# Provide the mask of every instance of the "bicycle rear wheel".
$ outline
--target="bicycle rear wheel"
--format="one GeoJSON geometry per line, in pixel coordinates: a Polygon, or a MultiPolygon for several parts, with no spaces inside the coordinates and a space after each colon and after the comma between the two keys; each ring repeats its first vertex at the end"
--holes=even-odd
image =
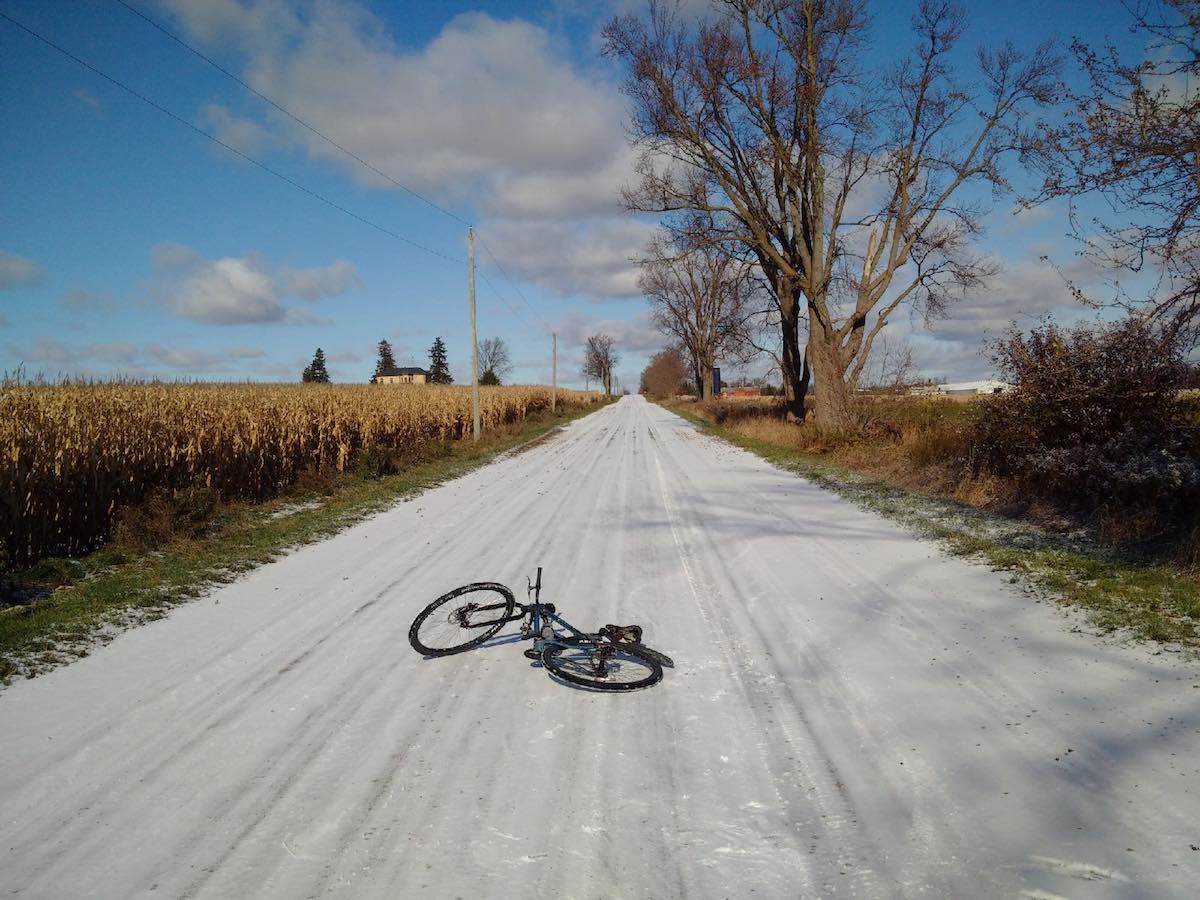
{"type": "Polygon", "coordinates": [[[652,686],[663,678],[663,670],[658,661],[632,647],[608,642],[580,642],[565,644],[548,644],[543,647],[542,663],[551,675],[571,683],[596,690],[609,691],[630,691],[652,686]]]}
{"type": "Polygon", "coordinates": [[[443,656],[465,651],[480,645],[500,631],[514,610],[515,599],[511,591],[502,584],[481,582],[464,585],[441,596],[428,605],[414,620],[409,631],[409,642],[417,652],[427,656],[443,656]]]}

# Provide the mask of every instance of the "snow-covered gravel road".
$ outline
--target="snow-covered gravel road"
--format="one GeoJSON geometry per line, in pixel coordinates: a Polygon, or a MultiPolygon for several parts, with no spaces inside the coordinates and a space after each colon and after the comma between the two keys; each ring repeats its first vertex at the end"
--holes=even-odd
{"type": "Polygon", "coordinates": [[[1200,665],[1071,631],[1072,618],[1017,591],[1002,574],[943,555],[936,546],[719,440],[635,396],[571,424],[562,434],[293,554],[117,640],[82,661],[0,693],[0,894],[24,898],[508,898],[1098,897],[1193,898],[1200,890],[1200,665]],[[539,564],[545,567],[544,595],[579,626],[641,622],[648,642],[676,659],[660,686],[630,695],[589,693],[554,683],[505,636],[468,654],[424,661],[405,640],[412,617],[433,597],[467,580],[498,580],[518,589],[539,564]]]}

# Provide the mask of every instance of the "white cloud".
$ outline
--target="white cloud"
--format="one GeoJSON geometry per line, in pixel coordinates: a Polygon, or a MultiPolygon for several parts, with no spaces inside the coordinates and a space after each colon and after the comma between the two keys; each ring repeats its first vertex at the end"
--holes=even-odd
{"type": "Polygon", "coordinates": [[[656,352],[668,344],[668,339],[655,329],[648,313],[643,313],[633,319],[600,319],[578,312],[572,312],[559,319],[555,327],[558,337],[560,355],[582,348],[589,336],[599,333],[607,334],[614,339],[614,349],[623,356],[632,356],[656,352]]]}
{"type": "Polygon", "coordinates": [[[206,351],[179,347],[167,347],[156,344],[148,344],[145,348],[145,356],[153,363],[181,373],[192,373],[196,374],[231,371],[230,361],[223,355],[206,351]]]}
{"type": "Polygon", "coordinates": [[[266,352],[260,348],[245,346],[228,347],[224,351],[225,355],[232,359],[237,359],[241,360],[250,359],[258,359],[266,357],[266,352]]]}
{"type": "Polygon", "coordinates": [[[93,377],[106,377],[118,373],[144,377],[159,375],[186,376],[235,372],[247,361],[267,356],[262,349],[250,347],[231,347],[219,352],[181,346],[168,346],[157,343],[148,343],[142,346],[126,341],[87,343],[66,343],[55,338],[38,337],[27,347],[7,345],[8,354],[26,364],[48,366],[53,373],[78,374],[93,377]]]}
{"type": "Polygon", "coordinates": [[[157,269],[181,269],[201,261],[201,257],[192,249],[183,245],[168,242],[156,245],[151,251],[151,258],[153,266],[157,269]]]}
{"type": "MultiPolygon", "coordinates": [[[[560,296],[582,296],[599,299],[641,296],[637,285],[638,269],[632,261],[640,255],[656,227],[651,223],[629,217],[575,225],[547,222],[497,223],[490,246],[508,272],[536,281],[560,296]]],[[[480,264],[487,266],[491,261],[484,255],[480,264]]]]}
{"type": "Polygon", "coordinates": [[[342,293],[361,285],[356,268],[349,262],[340,260],[325,268],[297,269],[285,267],[273,273],[261,257],[252,253],[245,256],[206,260],[190,248],[176,244],[160,244],[150,251],[157,278],[153,289],[157,298],[180,317],[215,325],[260,324],[325,324],[329,322],[306,309],[286,306],[284,297],[295,296],[310,301],[342,293]]]}
{"type": "Polygon", "coordinates": [[[953,381],[989,377],[995,366],[990,358],[990,346],[1012,327],[1027,331],[1049,316],[1066,325],[1096,316],[1096,312],[1074,299],[1066,283],[1067,278],[1082,286],[1093,288],[1102,283],[1105,273],[1091,265],[1086,259],[1078,259],[1059,271],[1049,263],[1036,260],[1011,262],[1000,259],[1001,271],[985,286],[952,305],[947,318],[925,324],[917,314],[893,318],[880,337],[886,336],[893,346],[910,345],[920,375],[953,381]]]}
{"type": "Polygon", "coordinates": [[[274,283],[253,259],[225,258],[192,266],[173,286],[167,294],[167,304],[178,316],[212,324],[234,324],[276,322],[282,321],[286,314],[274,283]]]}
{"type": "MultiPolygon", "coordinates": [[[[501,20],[477,11],[453,18],[427,45],[412,50],[399,44],[380,19],[355,3],[303,3],[294,9],[273,0],[162,0],[196,39],[241,49],[246,57],[246,82],[398,181],[447,204],[471,202],[487,220],[481,230],[486,241],[517,254],[504,265],[562,295],[621,296],[635,293],[636,271],[628,259],[641,246],[621,231],[642,232],[620,209],[620,188],[631,179],[633,158],[624,135],[625,104],[615,84],[583,72],[549,30],[521,19],[501,20]],[[537,241],[554,236],[554,252],[535,253],[537,241]]],[[[311,157],[332,161],[365,185],[390,189],[394,186],[277,111],[260,123],[248,123],[211,104],[204,114],[236,146],[263,146],[270,130],[277,145],[303,148],[311,157]]]]}
{"type": "Polygon", "coordinates": [[[112,296],[108,294],[91,291],[77,287],[72,287],[63,298],[63,304],[69,308],[78,312],[93,310],[110,312],[115,308],[116,304],[112,296]]]}
{"type": "Polygon", "coordinates": [[[35,284],[41,281],[45,274],[44,269],[37,263],[30,259],[0,250],[0,289],[35,284]]]}
{"type": "Polygon", "coordinates": [[[104,343],[68,344],[53,338],[39,337],[34,339],[33,344],[27,348],[9,347],[10,354],[27,363],[46,363],[68,366],[78,363],[95,361],[118,364],[130,364],[135,362],[137,357],[137,346],[131,343],[122,341],[104,343]]]}
{"type": "Polygon", "coordinates": [[[213,103],[202,108],[199,117],[201,126],[210,131],[220,140],[239,151],[252,156],[257,155],[272,142],[271,132],[260,124],[252,120],[236,116],[223,106],[213,103]]]}
{"type": "Polygon", "coordinates": [[[1099,274],[1080,263],[1060,272],[1047,262],[1033,261],[1004,262],[999,273],[986,285],[950,307],[948,318],[930,323],[929,332],[940,340],[965,341],[975,344],[1000,335],[1012,325],[1028,328],[1049,314],[1065,321],[1088,314],[1088,310],[1072,297],[1065,278],[1070,278],[1086,285],[1094,284],[1099,274]]]}
{"type": "Polygon", "coordinates": [[[308,300],[315,300],[324,296],[340,295],[362,286],[356,267],[348,261],[339,260],[327,267],[308,269],[293,269],[285,267],[280,270],[280,281],[286,293],[308,300]]]}
{"type": "Polygon", "coordinates": [[[1023,228],[1037,224],[1046,220],[1057,214],[1061,214],[1061,210],[1049,203],[1042,203],[1034,206],[1026,207],[1019,204],[1010,207],[1008,211],[1008,223],[1010,227],[1014,225],[1023,228]]]}

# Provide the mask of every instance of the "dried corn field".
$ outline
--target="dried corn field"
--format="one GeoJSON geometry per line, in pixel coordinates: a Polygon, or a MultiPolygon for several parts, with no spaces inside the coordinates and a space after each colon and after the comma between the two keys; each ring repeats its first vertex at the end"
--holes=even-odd
{"type": "MultiPolygon", "coordinates": [[[[51,385],[7,385],[0,388],[0,468],[4,487],[3,564],[5,571],[50,555],[70,555],[93,549],[110,535],[116,511],[157,491],[202,484],[226,498],[262,499],[275,495],[307,470],[346,469],[365,447],[401,448],[420,441],[460,439],[471,427],[470,388],[446,386],[303,385],[102,383],[51,385]]],[[[542,387],[490,387],[480,389],[484,432],[550,408],[550,390],[542,387]]],[[[559,404],[574,409],[600,400],[598,394],[559,390],[559,404]]]]}

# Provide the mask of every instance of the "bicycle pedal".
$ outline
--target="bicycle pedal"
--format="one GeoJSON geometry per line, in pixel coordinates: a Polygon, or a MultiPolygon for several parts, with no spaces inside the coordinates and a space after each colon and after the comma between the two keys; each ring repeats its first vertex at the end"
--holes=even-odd
{"type": "Polygon", "coordinates": [[[541,653],[535,648],[528,648],[523,651],[524,656],[533,660],[541,660],[541,653]]]}

